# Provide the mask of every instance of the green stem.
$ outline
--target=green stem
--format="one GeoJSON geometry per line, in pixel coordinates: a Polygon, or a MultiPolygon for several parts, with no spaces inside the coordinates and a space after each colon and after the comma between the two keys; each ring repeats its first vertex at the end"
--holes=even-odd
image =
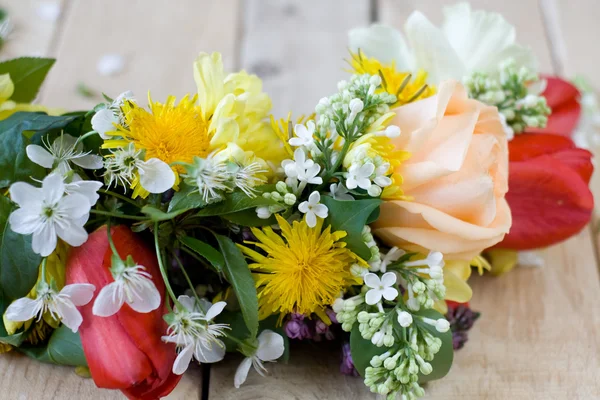
{"type": "Polygon", "coordinates": [[[194,287],[190,278],[181,261],[178,256],[175,253],[174,256],[179,266],[182,271],[187,282],[195,297],[199,304],[200,304],[200,299],[194,287]]]}
{"type": "Polygon", "coordinates": [[[42,271],[42,281],[46,283],[46,271],[47,257],[44,257],[42,261],[41,267],[42,271]]]}
{"type": "Polygon", "coordinates": [[[111,231],[110,217],[107,221],[107,236],[110,247],[114,255],[115,255],[120,258],[120,256],[113,241],[111,231]]]}
{"type": "Polygon", "coordinates": [[[160,248],[158,237],[158,232],[159,224],[160,223],[156,222],[154,232],[155,246],[156,254],[159,266],[159,269],[167,290],[174,303],[178,303],[177,299],[170,285],[165,267],[164,266],[163,260],[160,248]]]}
{"type": "Polygon", "coordinates": [[[145,221],[149,219],[148,217],[135,216],[131,216],[123,214],[118,214],[116,213],[91,209],[90,213],[94,214],[107,216],[117,218],[127,219],[141,221],[145,221]]]}
{"type": "Polygon", "coordinates": [[[99,134],[95,131],[91,131],[86,133],[85,134],[78,137],[74,146],[74,147],[78,145],[81,142],[87,138],[95,134],[99,134]]]}
{"type": "Polygon", "coordinates": [[[350,138],[345,140],[344,144],[339,156],[336,161],[336,163],[332,166],[331,170],[327,171],[327,172],[323,178],[323,183],[316,188],[315,191],[320,191],[327,185],[329,181],[334,175],[336,171],[342,163],[349,148],[351,144],[350,138]]]}
{"type": "Polygon", "coordinates": [[[108,190],[101,189],[97,192],[104,194],[109,195],[127,202],[132,205],[138,208],[141,208],[140,205],[131,199],[125,196],[108,190]]]}

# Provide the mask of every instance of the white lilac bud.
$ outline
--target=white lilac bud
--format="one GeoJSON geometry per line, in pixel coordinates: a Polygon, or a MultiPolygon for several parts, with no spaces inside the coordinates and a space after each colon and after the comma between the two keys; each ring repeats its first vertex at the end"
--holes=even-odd
{"type": "Polygon", "coordinates": [[[279,181],[276,183],[276,187],[277,191],[283,194],[289,193],[288,192],[288,188],[285,182],[281,181],[279,181]]]}
{"type": "Polygon", "coordinates": [[[363,110],[364,106],[364,104],[362,100],[358,98],[355,98],[350,101],[349,106],[350,110],[352,114],[357,114],[363,110]]]}
{"type": "Polygon", "coordinates": [[[441,333],[447,332],[450,328],[450,324],[449,323],[446,319],[441,318],[437,320],[435,326],[437,331],[441,333]]]}
{"type": "Polygon", "coordinates": [[[297,199],[295,195],[291,193],[286,193],[284,196],[283,201],[284,199],[284,203],[291,206],[295,204],[297,199]]]}
{"type": "Polygon", "coordinates": [[[401,135],[401,131],[399,127],[394,125],[389,125],[385,130],[385,136],[389,137],[390,138],[395,138],[401,135]]]}
{"type": "Polygon", "coordinates": [[[412,316],[409,312],[397,310],[398,314],[398,322],[401,326],[405,328],[410,326],[412,324],[413,320],[412,316]]]}
{"type": "Polygon", "coordinates": [[[372,75],[369,79],[369,83],[372,85],[377,86],[381,85],[381,79],[379,75],[372,75]]]}
{"type": "Polygon", "coordinates": [[[269,208],[269,207],[266,206],[256,207],[256,211],[258,218],[263,219],[268,219],[270,218],[272,214],[269,208]]]}

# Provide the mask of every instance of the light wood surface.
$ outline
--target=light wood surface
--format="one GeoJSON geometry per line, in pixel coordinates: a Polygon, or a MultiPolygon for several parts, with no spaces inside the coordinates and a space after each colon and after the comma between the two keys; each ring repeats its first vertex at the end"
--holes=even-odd
{"type": "MultiPolygon", "coordinates": [[[[59,57],[39,100],[45,104],[73,109],[91,107],[97,100],[80,97],[75,89],[79,82],[112,96],[131,88],[141,98],[150,89],[157,100],[169,94],[180,95],[194,90],[191,64],[198,51],[221,51],[228,69],[243,68],[260,75],[273,99],[275,115],[281,117],[291,110],[298,114],[311,112],[317,100],[335,90],[335,82],[344,76],[347,29],[369,23],[373,17],[400,28],[412,10],[419,8],[435,23],[441,22],[441,6],[454,3],[448,0],[355,0],[345,1],[257,0],[181,1],[151,0],[110,1],[61,0],[62,16],[54,22],[41,20],[35,12],[42,1],[9,0],[8,7],[16,27],[14,35],[0,54],[2,58],[33,54],[59,57]],[[98,75],[95,64],[104,53],[117,53],[126,56],[125,70],[112,78],[98,75]]],[[[547,266],[533,269],[520,268],[501,278],[486,277],[473,279],[473,308],[482,312],[465,348],[456,353],[454,366],[447,378],[427,385],[427,399],[600,399],[600,285],[593,232],[588,229],[565,243],[542,251],[547,266]]],[[[510,1],[474,0],[473,8],[499,11],[517,27],[519,41],[534,48],[543,72],[587,75],[596,89],[600,89],[599,56],[594,46],[600,34],[600,4],[594,0],[528,0],[510,1]]],[[[374,398],[359,380],[339,375],[338,352],[308,345],[294,346],[289,364],[268,364],[271,376],[262,378],[252,371],[245,385],[238,389],[233,388],[233,375],[241,358],[235,356],[211,367],[209,399],[345,400],[374,398]]],[[[41,364],[14,353],[0,357],[0,399],[123,398],[119,393],[95,389],[92,381],[79,378],[71,369],[41,364]]],[[[170,399],[200,399],[201,378],[198,369],[187,375],[170,399]]]]}

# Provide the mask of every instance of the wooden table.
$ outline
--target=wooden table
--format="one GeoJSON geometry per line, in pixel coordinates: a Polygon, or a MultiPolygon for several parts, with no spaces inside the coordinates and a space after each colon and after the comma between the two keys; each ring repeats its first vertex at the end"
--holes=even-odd
{"type": "MultiPolygon", "coordinates": [[[[76,94],[77,83],[114,95],[129,88],[141,97],[150,89],[157,100],[169,94],[181,95],[195,90],[191,65],[198,51],[220,51],[229,70],[244,68],[263,77],[266,91],[274,97],[274,115],[283,116],[289,111],[310,112],[319,98],[334,91],[336,82],[345,76],[343,60],[346,56],[346,30],[378,20],[400,27],[416,6],[438,24],[441,19],[441,5],[454,3],[450,0],[325,0],[245,0],[171,0],[54,0],[63,10],[57,20],[45,20],[38,15],[39,5],[51,1],[9,0],[6,5],[17,29],[0,54],[4,58],[35,54],[59,58],[38,99],[44,104],[72,109],[89,108],[99,101],[76,94]],[[106,53],[119,53],[126,57],[126,70],[114,77],[99,76],[95,68],[100,57],[106,53]]],[[[445,379],[429,384],[427,399],[600,399],[600,292],[595,229],[587,229],[564,244],[541,251],[547,266],[535,269],[520,268],[505,276],[474,279],[473,308],[484,314],[471,333],[467,346],[456,354],[454,367],[445,379]]],[[[600,6],[597,0],[473,0],[473,8],[499,11],[517,27],[519,41],[535,49],[543,72],[566,75],[583,74],[600,90],[600,54],[598,50],[600,6]]],[[[209,389],[209,399],[329,399],[373,399],[360,380],[339,375],[337,353],[317,352],[304,345],[292,353],[292,364],[270,364],[271,377],[262,379],[253,372],[242,389],[233,388],[233,374],[240,359],[236,358],[212,366],[209,382],[202,382],[198,368],[187,375],[170,399],[200,399],[202,384],[209,389]]],[[[79,378],[71,369],[43,365],[14,353],[0,357],[0,399],[123,398],[120,393],[95,389],[92,381],[79,378]]],[[[598,172],[593,182],[600,200],[600,180],[598,172]]]]}

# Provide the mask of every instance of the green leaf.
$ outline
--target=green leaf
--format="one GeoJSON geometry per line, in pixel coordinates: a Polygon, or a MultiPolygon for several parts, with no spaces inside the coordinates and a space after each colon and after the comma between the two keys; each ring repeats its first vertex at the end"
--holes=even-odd
{"type": "Polygon", "coordinates": [[[30,161],[26,154],[25,149],[27,145],[31,143],[30,139],[35,135],[38,136],[51,130],[64,127],[78,117],[72,116],[51,116],[41,113],[19,112],[12,115],[7,119],[0,121],[0,165],[0,189],[10,186],[10,184],[16,181],[28,181],[32,178],[41,179],[45,174],[44,168],[30,161]],[[25,136],[24,132],[33,133],[28,137],[25,136]]]}
{"type": "Polygon", "coordinates": [[[197,216],[219,216],[236,212],[261,206],[275,205],[280,204],[274,200],[265,198],[261,196],[254,197],[250,197],[241,191],[234,191],[226,196],[224,200],[216,204],[207,206],[198,212],[197,216]]]}
{"type": "MultiPolygon", "coordinates": [[[[442,346],[434,358],[430,363],[434,370],[428,375],[424,375],[420,374],[419,382],[423,383],[434,380],[440,379],[447,375],[452,365],[454,352],[453,347],[452,334],[451,329],[444,333],[441,333],[436,330],[434,326],[425,323],[415,318],[416,323],[418,323],[420,327],[424,328],[434,336],[440,338],[442,341],[442,346]]],[[[429,309],[417,312],[414,314],[437,320],[440,318],[444,318],[444,316],[435,310],[429,309]]]]}
{"type": "Polygon", "coordinates": [[[257,216],[255,209],[248,209],[232,213],[221,215],[222,218],[230,222],[241,226],[250,227],[259,227],[276,224],[276,220],[275,216],[271,216],[270,218],[266,219],[262,219],[257,216]]]}
{"type": "Polygon", "coordinates": [[[322,196],[321,202],[327,206],[329,211],[326,223],[332,225],[332,230],[339,231],[344,231],[348,234],[343,240],[348,244],[348,248],[365,260],[370,259],[370,251],[362,239],[362,231],[372,213],[380,206],[382,200],[376,199],[369,199],[350,201],[344,201],[336,200],[329,196],[322,196]]]}
{"type": "Polygon", "coordinates": [[[377,221],[380,215],[380,207],[378,206],[369,216],[366,222],[367,225],[369,225],[377,221]]]}
{"type": "Polygon", "coordinates": [[[192,237],[186,236],[182,238],[181,237],[180,242],[207,260],[219,271],[223,271],[225,265],[225,261],[223,255],[217,250],[212,246],[202,241],[192,237]]]}
{"type": "Polygon", "coordinates": [[[355,323],[350,335],[350,344],[352,359],[355,367],[361,376],[364,377],[366,368],[370,366],[371,359],[376,355],[382,354],[388,350],[388,348],[384,346],[380,347],[373,345],[371,341],[363,338],[359,330],[359,324],[355,323]]]}
{"type": "Polygon", "coordinates": [[[40,346],[24,346],[18,349],[30,357],[43,362],[62,365],[77,366],[87,366],[87,362],[84,354],[80,337],[78,333],[74,333],[64,325],[62,325],[54,331],[47,344],[40,346]]]}
{"type": "Polygon", "coordinates": [[[148,205],[141,208],[142,213],[146,214],[151,220],[156,222],[170,220],[171,220],[186,211],[188,211],[184,209],[166,213],[159,209],[148,205]]]}
{"type": "Polygon", "coordinates": [[[4,74],[9,73],[15,88],[11,100],[16,102],[25,103],[30,103],[35,99],[40,88],[48,72],[54,63],[56,59],[45,58],[23,57],[10,60],[0,63],[0,74],[4,74]]]}
{"type": "Polygon", "coordinates": [[[31,245],[31,235],[25,236],[12,231],[8,222],[8,218],[13,208],[10,200],[6,197],[0,195],[0,289],[9,297],[13,299],[23,297],[28,293],[35,284],[37,280],[39,267],[41,261],[41,257],[33,252],[31,245]]]}
{"type": "Polygon", "coordinates": [[[247,263],[241,251],[232,240],[223,235],[215,234],[218,243],[225,262],[224,267],[224,271],[227,279],[231,284],[237,297],[243,316],[246,325],[251,335],[255,337],[258,331],[258,303],[257,294],[254,281],[247,263]]]}
{"type": "Polygon", "coordinates": [[[203,208],[208,204],[203,199],[197,188],[186,184],[181,184],[181,190],[175,193],[169,204],[168,211],[171,212],[183,210],[184,211],[196,208],[203,208]]]}

